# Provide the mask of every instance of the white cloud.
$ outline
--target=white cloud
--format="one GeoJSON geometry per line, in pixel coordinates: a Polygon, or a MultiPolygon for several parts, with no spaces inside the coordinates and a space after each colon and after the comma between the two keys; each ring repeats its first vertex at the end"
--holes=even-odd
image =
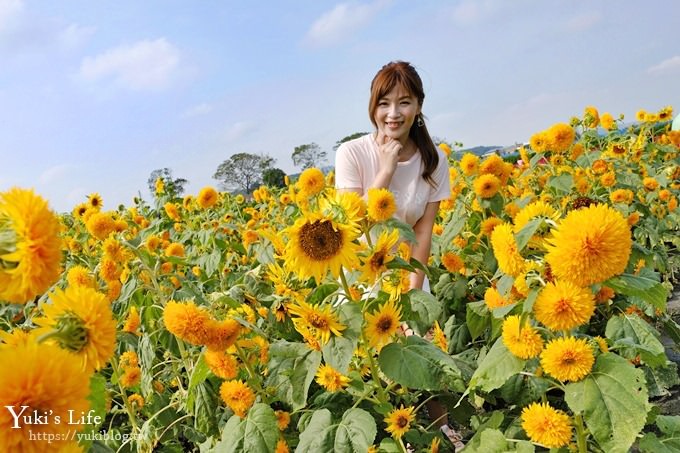
{"type": "Polygon", "coordinates": [[[20,14],[23,9],[23,0],[0,0],[0,31],[2,31],[10,26],[11,22],[20,14]]]}
{"type": "Polygon", "coordinates": [[[91,36],[95,33],[96,29],[95,27],[89,27],[72,24],[59,31],[57,39],[61,47],[65,49],[73,49],[79,46],[91,36]]]}
{"type": "Polygon", "coordinates": [[[313,23],[306,36],[306,41],[313,46],[323,46],[335,44],[345,38],[353,35],[356,31],[369,24],[376,15],[390,3],[389,0],[377,0],[373,2],[365,4],[349,3],[341,3],[337,5],[331,10],[325,13],[313,23]]]}
{"type": "Polygon", "coordinates": [[[654,75],[661,75],[675,73],[680,73],[680,55],[676,55],[663,61],[662,62],[647,69],[647,73],[654,75]]]}
{"type": "Polygon", "coordinates": [[[191,107],[181,114],[183,118],[189,118],[193,117],[200,116],[210,113],[213,109],[212,105],[206,103],[202,103],[191,107]]]}
{"type": "Polygon", "coordinates": [[[87,57],[82,61],[79,73],[82,78],[92,81],[110,78],[118,85],[131,90],[149,90],[153,91],[165,89],[174,78],[180,62],[180,51],[164,38],[154,40],[144,40],[130,45],[117,47],[93,57],[87,57]]]}
{"type": "Polygon", "coordinates": [[[75,166],[68,164],[60,164],[49,168],[41,173],[38,179],[39,183],[43,185],[48,185],[58,181],[64,178],[75,166]]]}
{"type": "Polygon", "coordinates": [[[566,27],[568,31],[573,32],[582,32],[592,28],[599,23],[602,19],[602,15],[598,12],[592,12],[588,13],[584,13],[573,17],[569,19],[566,23],[566,27]]]}

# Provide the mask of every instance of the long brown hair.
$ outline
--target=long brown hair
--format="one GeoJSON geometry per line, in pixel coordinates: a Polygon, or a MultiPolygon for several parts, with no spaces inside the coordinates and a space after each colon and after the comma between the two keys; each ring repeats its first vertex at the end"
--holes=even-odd
{"type": "MultiPolygon", "coordinates": [[[[401,61],[393,61],[383,66],[374,77],[371,84],[371,93],[369,103],[369,118],[376,128],[375,114],[380,100],[396,87],[400,86],[416,98],[421,109],[425,96],[422,81],[416,70],[410,63],[401,61]]],[[[419,117],[424,118],[422,111],[414,122],[409,131],[409,136],[415,143],[420,152],[424,165],[422,176],[431,186],[437,185],[432,176],[439,162],[439,155],[423,120],[420,127],[417,123],[419,117]]]]}

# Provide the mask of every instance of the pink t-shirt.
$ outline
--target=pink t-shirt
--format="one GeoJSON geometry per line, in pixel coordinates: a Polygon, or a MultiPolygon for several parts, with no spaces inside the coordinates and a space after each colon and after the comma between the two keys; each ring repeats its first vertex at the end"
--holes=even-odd
{"type": "MultiPolygon", "coordinates": [[[[397,206],[396,218],[412,226],[421,218],[424,213],[427,203],[444,200],[451,197],[447,156],[438,148],[439,158],[438,164],[432,175],[436,185],[432,187],[422,176],[423,164],[420,152],[416,152],[408,161],[398,162],[397,167],[389,186],[389,190],[394,194],[397,206]]],[[[335,186],[339,189],[360,189],[365,197],[379,170],[378,145],[371,133],[344,143],[336,151],[335,168],[335,186]]]]}

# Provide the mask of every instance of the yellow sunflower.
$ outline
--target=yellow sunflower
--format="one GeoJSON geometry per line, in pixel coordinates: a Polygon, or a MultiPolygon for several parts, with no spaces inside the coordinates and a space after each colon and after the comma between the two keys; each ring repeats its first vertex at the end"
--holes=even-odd
{"type": "Polygon", "coordinates": [[[489,217],[481,222],[480,227],[480,234],[487,236],[490,236],[495,228],[499,225],[503,223],[503,221],[497,217],[489,217]]]}
{"type": "Polygon", "coordinates": [[[631,252],[632,244],[630,228],[626,220],[620,212],[604,204],[597,204],[570,212],[553,231],[552,237],[546,240],[548,252],[544,258],[550,265],[553,273],[557,278],[574,282],[577,286],[585,286],[601,282],[621,273],[625,270],[631,252]]]}
{"type": "Polygon", "coordinates": [[[101,196],[97,193],[93,193],[89,195],[88,196],[88,202],[89,206],[97,210],[100,210],[103,206],[103,201],[101,196]]]}
{"type": "Polygon", "coordinates": [[[295,272],[302,280],[313,276],[319,284],[330,270],[334,278],[339,278],[341,265],[349,270],[359,267],[357,253],[359,246],[354,242],[361,232],[352,224],[337,223],[333,218],[316,213],[310,213],[298,219],[291,227],[285,231],[290,241],[286,244],[285,257],[286,268],[295,272]]]}
{"type": "Polygon", "coordinates": [[[410,429],[410,425],[415,418],[414,407],[410,407],[404,408],[403,405],[399,409],[395,409],[388,413],[384,420],[387,424],[386,431],[390,433],[392,437],[399,439],[410,429]]]}
{"type": "Polygon", "coordinates": [[[331,334],[338,336],[342,336],[342,330],[346,330],[346,326],[340,323],[336,314],[332,312],[332,306],[328,304],[326,305],[312,305],[300,300],[295,304],[288,306],[288,313],[296,318],[292,319],[294,325],[298,331],[302,330],[310,333],[323,344],[327,343],[330,339],[331,334]]]}
{"type": "Polygon", "coordinates": [[[584,116],[583,120],[584,124],[587,128],[596,128],[600,122],[599,112],[596,107],[592,106],[587,106],[584,111],[584,116]]]}
{"type": "Polygon", "coordinates": [[[75,265],[70,267],[67,273],[66,278],[67,282],[69,286],[84,286],[92,288],[96,287],[94,277],[90,273],[89,269],[81,265],[75,265]]]}
{"type": "Polygon", "coordinates": [[[531,136],[530,141],[530,146],[532,150],[536,153],[541,153],[546,151],[548,147],[549,143],[549,138],[546,132],[539,132],[531,136]]]}
{"type": "Polygon", "coordinates": [[[219,321],[213,320],[208,321],[205,325],[206,330],[203,342],[209,349],[214,349],[219,351],[227,349],[236,342],[241,332],[241,324],[233,319],[230,318],[219,321]]]}
{"type": "Polygon", "coordinates": [[[137,330],[140,328],[141,320],[137,309],[135,306],[131,306],[128,312],[128,315],[121,331],[125,332],[137,334],[137,330]]]}
{"type": "Polygon", "coordinates": [[[604,129],[609,130],[614,129],[615,127],[615,122],[613,117],[610,113],[606,112],[600,118],[601,125],[604,129]]]}
{"type": "Polygon", "coordinates": [[[255,395],[251,388],[244,382],[240,380],[224,381],[220,388],[220,396],[225,403],[235,414],[241,418],[244,418],[247,412],[253,404],[255,400],[255,395]]]}
{"type": "Polygon", "coordinates": [[[504,161],[499,155],[495,154],[491,154],[480,164],[479,169],[479,174],[491,174],[499,177],[503,174],[504,170],[504,161]]]}
{"type": "Polygon", "coordinates": [[[231,354],[223,350],[216,350],[208,349],[204,355],[205,362],[213,373],[220,378],[229,380],[235,378],[238,373],[238,363],[235,357],[231,354]]]}
{"type": "Polygon", "coordinates": [[[356,192],[349,191],[347,192],[336,192],[333,202],[338,204],[344,214],[344,220],[347,222],[358,222],[366,216],[367,212],[367,207],[366,200],[356,192]]]}
{"type": "Polygon", "coordinates": [[[343,375],[332,367],[330,365],[324,364],[319,367],[316,374],[316,382],[330,392],[335,392],[344,388],[349,384],[350,380],[348,377],[343,375]]]}
{"type": "Polygon", "coordinates": [[[86,220],[86,227],[89,233],[94,237],[100,240],[106,239],[109,235],[111,233],[115,231],[116,225],[111,213],[107,212],[95,212],[86,220]]]}
{"type": "Polygon", "coordinates": [[[371,253],[366,259],[363,266],[361,267],[362,273],[362,280],[371,284],[377,280],[387,269],[387,264],[393,260],[394,256],[391,252],[399,238],[399,231],[395,229],[390,231],[383,231],[378,238],[374,247],[371,253]]]}
{"type": "Polygon", "coordinates": [[[490,287],[486,289],[484,296],[484,300],[486,305],[489,310],[493,310],[493,309],[506,306],[513,302],[508,299],[504,298],[494,287],[490,287]]]}
{"type": "Polygon", "coordinates": [[[585,338],[577,339],[573,337],[561,337],[549,342],[543,351],[540,356],[540,362],[543,370],[555,378],[561,381],[570,381],[574,382],[579,381],[589,374],[594,363],[593,349],[585,338]]]}
{"type": "Polygon", "coordinates": [[[448,354],[448,342],[445,334],[441,328],[438,322],[436,319],[433,327],[433,331],[432,342],[444,352],[448,354]]]}
{"type": "Polygon", "coordinates": [[[371,188],[368,190],[367,213],[369,218],[375,221],[379,222],[387,220],[393,216],[397,209],[396,202],[393,194],[387,189],[383,188],[379,189],[375,188],[371,188]]]}
{"type": "Polygon", "coordinates": [[[53,344],[45,343],[39,344],[32,341],[20,343],[12,347],[0,348],[0,393],[0,446],[5,452],[43,453],[58,452],[66,443],[73,431],[82,429],[83,425],[76,426],[68,424],[70,411],[78,415],[91,409],[88,399],[90,391],[90,372],[83,369],[79,359],[67,351],[53,344]],[[36,410],[38,414],[49,414],[46,424],[34,425],[24,423],[23,417],[19,416],[23,410],[23,415],[32,415],[36,410]],[[29,437],[29,431],[35,432],[37,428],[44,436],[42,440],[29,437]],[[47,434],[53,438],[52,442],[47,442],[47,434]],[[13,417],[11,411],[19,417],[18,421],[13,417]]]}
{"type": "Polygon", "coordinates": [[[543,340],[539,333],[529,324],[528,320],[525,320],[524,324],[520,326],[520,316],[514,315],[504,319],[502,327],[502,338],[503,342],[509,351],[514,355],[522,359],[529,359],[538,356],[541,352],[543,348],[543,340]]]}
{"type": "Polygon", "coordinates": [[[460,168],[464,175],[469,176],[473,175],[478,171],[479,163],[479,156],[472,153],[465,153],[462,157],[460,161],[460,168]]]}
{"type": "Polygon", "coordinates": [[[301,173],[296,185],[305,197],[309,197],[319,193],[325,188],[325,178],[323,172],[317,168],[308,168],[301,173]]]}
{"type": "Polygon", "coordinates": [[[559,280],[554,283],[550,282],[542,289],[533,307],[535,318],[551,330],[569,330],[586,323],[594,313],[595,305],[595,297],[588,287],[580,287],[568,281],[559,280]]]}
{"type": "Polygon", "coordinates": [[[178,206],[176,203],[168,202],[164,204],[164,210],[166,214],[167,214],[169,218],[175,221],[180,221],[181,219],[179,212],[178,206]]]}
{"type": "Polygon", "coordinates": [[[204,209],[210,208],[216,204],[218,200],[218,193],[212,186],[207,186],[202,188],[197,196],[196,201],[201,208],[204,209]]]}
{"type": "Polygon", "coordinates": [[[462,273],[465,269],[465,264],[462,258],[456,254],[452,252],[445,252],[441,257],[441,261],[445,268],[451,273],[462,273]]]}
{"type": "Polygon", "coordinates": [[[165,250],[165,255],[169,257],[171,256],[178,257],[184,257],[185,255],[185,249],[182,243],[173,242],[168,245],[165,250]]]}
{"type": "MultiPolygon", "coordinates": [[[[560,216],[559,212],[546,202],[538,200],[528,204],[517,213],[513,219],[515,233],[518,233],[531,221],[538,218],[554,222],[558,221],[560,216]]],[[[537,234],[543,234],[549,231],[549,227],[545,228],[540,228],[537,230],[537,234]]]]}
{"type": "Polygon", "coordinates": [[[518,246],[513,231],[513,225],[504,223],[495,227],[491,236],[491,244],[500,269],[507,274],[516,277],[523,271],[524,265],[524,260],[518,250],[518,246]]]}
{"type": "Polygon", "coordinates": [[[46,291],[60,277],[61,241],[59,237],[59,220],[49,208],[46,201],[31,190],[14,188],[0,194],[0,301],[7,301],[13,303],[25,303],[46,291]]]}
{"type": "Polygon", "coordinates": [[[568,445],[572,437],[572,427],[571,418],[564,412],[553,408],[547,403],[537,403],[535,402],[524,408],[521,415],[522,427],[532,441],[543,445],[549,448],[560,448],[568,445]]]}
{"type": "Polygon", "coordinates": [[[70,351],[80,358],[83,368],[89,371],[102,369],[112,357],[116,343],[116,325],[110,305],[105,296],[91,288],[80,286],[69,286],[65,290],[57,289],[49,296],[51,303],[43,305],[44,317],[35,319],[35,324],[41,327],[39,332],[47,339],[70,351]]]}
{"type": "Polygon", "coordinates": [[[500,179],[496,176],[492,174],[483,174],[476,178],[473,184],[475,193],[478,196],[485,199],[493,197],[497,193],[500,188],[501,183],[500,179]]]}
{"type": "Polygon", "coordinates": [[[610,195],[610,201],[613,203],[622,203],[629,204],[634,200],[634,195],[632,191],[628,189],[618,189],[613,191],[610,195]]]}
{"type": "Polygon", "coordinates": [[[289,425],[291,420],[290,413],[286,411],[281,410],[277,410],[276,409],[275,414],[277,421],[277,425],[280,431],[284,431],[289,425]]]}
{"type": "Polygon", "coordinates": [[[212,320],[209,313],[201,307],[196,306],[194,302],[180,303],[173,301],[169,301],[166,305],[163,314],[163,318],[166,329],[181,339],[195,345],[203,344],[207,336],[208,325],[212,320]]]}
{"type": "Polygon", "coordinates": [[[370,346],[379,349],[390,341],[391,337],[395,334],[401,322],[401,308],[396,308],[395,301],[391,300],[381,305],[379,309],[370,314],[366,314],[365,318],[366,320],[365,334],[370,346]]]}

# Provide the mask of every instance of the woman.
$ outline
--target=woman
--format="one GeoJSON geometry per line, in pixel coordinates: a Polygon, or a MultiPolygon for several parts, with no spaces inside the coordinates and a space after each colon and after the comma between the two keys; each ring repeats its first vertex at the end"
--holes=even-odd
{"type": "MultiPolygon", "coordinates": [[[[353,191],[365,197],[370,188],[387,188],[394,194],[397,207],[395,217],[413,227],[417,242],[411,245],[411,256],[426,266],[430,254],[433,225],[438,211],[440,201],[450,198],[449,172],[446,155],[435,146],[427,130],[422,113],[424,94],[422,80],[413,66],[407,62],[397,61],[384,65],[372,80],[369,104],[369,117],[375,127],[375,132],[344,143],[337,149],[335,167],[335,185],[339,192],[353,191]]],[[[455,433],[448,426],[447,412],[434,400],[427,407],[431,417],[451,440],[460,445],[455,433]]],[[[422,270],[411,274],[410,288],[429,290],[429,285],[422,270]]]]}

